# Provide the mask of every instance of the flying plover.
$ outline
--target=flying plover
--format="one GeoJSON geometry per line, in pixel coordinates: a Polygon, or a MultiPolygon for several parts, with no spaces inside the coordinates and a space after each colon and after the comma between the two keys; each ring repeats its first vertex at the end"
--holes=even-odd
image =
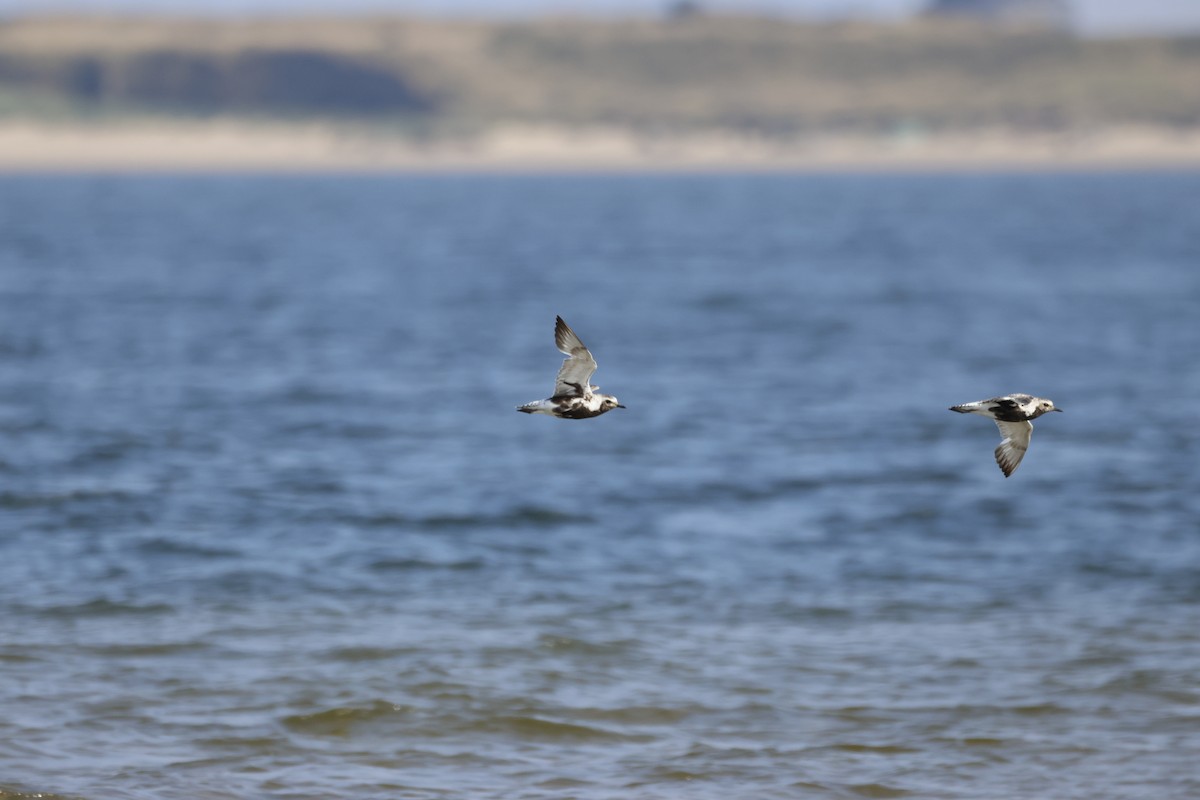
{"type": "Polygon", "coordinates": [[[568,356],[558,373],[553,396],[517,407],[518,411],[531,414],[539,413],[567,419],[580,419],[598,416],[616,408],[625,408],[614,396],[598,393],[599,386],[590,385],[590,380],[597,367],[596,361],[588,349],[561,317],[556,317],[555,339],[558,349],[568,356]]]}
{"type": "Polygon", "coordinates": [[[1030,421],[1050,411],[1061,411],[1051,400],[1024,394],[1011,394],[1004,396],[953,406],[949,410],[964,413],[978,414],[994,419],[1004,439],[995,450],[996,461],[1007,478],[1017,469],[1028,448],[1033,427],[1030,421]]]}

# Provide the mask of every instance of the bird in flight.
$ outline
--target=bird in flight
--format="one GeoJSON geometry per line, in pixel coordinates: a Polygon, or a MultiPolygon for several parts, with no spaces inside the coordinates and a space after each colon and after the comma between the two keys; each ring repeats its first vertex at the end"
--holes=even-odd
{"type": "Polygon", "coordinates": [[[949,409],[960,413],[973,413],[988,417],[995,421],[1003,438],[1002,443],[994,451],[997,463],[1007,479],[1015,471],[1028,449],[1033,428],[1031,420],[1051,411],[1063,411],[1050,400],[1026,394],[1012,394],[954,406],[949,409]]]}
{"type": "Polygon", "coordinates": [[[547,399],[535,401],[517,407],[518,411],[531,414],[539,413],[567,419],[580,419],[598,416],[616,408],[625,408],[615,396],[599,393],[599,387],[590,384],[590,380],[597,367],[595,359],[573,330],[558,316],[556,320],[555,339],[558,349],[567,356],[557,376],[553,395],[547,399]]]}

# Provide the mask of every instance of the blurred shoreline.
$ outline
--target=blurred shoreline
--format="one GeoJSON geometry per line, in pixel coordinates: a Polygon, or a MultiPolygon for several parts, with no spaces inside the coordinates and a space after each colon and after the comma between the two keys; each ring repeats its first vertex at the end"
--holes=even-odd
{"type": "Polygon", "coordinates": [[[717,130],[656,136],[607,126],[498,125],[474,134],[423,138],[342,123],[219,121],[132,121],[92,122],[0,121],[0,173],[101,171],[124,172],[214,171],[312,172],[363,171],[408,172],[433,171],[532,171],[811,170],[1200,168],[1200,129],[1172,129],[1150,126],[1109,126],[1085,132],[1039,133],[1001,129],[915,135],[822,134],[776,139],[717,130]]]}
{"type": "Polygon", "coordinates": [[[399,16],[321,18],[26,17],[0,24],[0,171],[25,171],[718,170],[1111,168],[1200,165],[1200,36],[1086,40],[1057,29],[917,18],[893,24],[857,22],[819,24],[761,16],[689,15],[660,18],[543,18],[524,20],[441,20],[399,16]]]}

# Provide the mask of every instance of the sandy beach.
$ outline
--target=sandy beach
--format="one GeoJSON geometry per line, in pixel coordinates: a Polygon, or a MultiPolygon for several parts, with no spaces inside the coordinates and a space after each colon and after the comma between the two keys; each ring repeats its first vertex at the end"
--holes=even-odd
{"type": "Polygon", "coordinates": [[[651,137],[616,127],[572,128],[508,124],[470,135],[425,140],[388,131],[342,123],[278,123],[220,119],[209,121],[124,121],[87,124],[13,120],[0,122],[0,172],[276,171],[280,172],[512,170],[837,170],[1111,168],[1200,168],[1200,131],[1131,126],[1064,133],[1042,134],[996,129],[967,133],[929,135],[910,133],[886,137],[822,135],[788,139],[772,139],[722,131],[651,137]]]}

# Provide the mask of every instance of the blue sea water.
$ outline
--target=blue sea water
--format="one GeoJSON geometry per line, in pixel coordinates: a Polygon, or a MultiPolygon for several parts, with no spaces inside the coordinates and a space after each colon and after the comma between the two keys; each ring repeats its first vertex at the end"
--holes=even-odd
{"type": "Polygon", "coordinates": [[[1200,784],[1200,174],[1125,174],[242,177],[25,176],[0,178],[0,797],[173,798],[714,798],[1197,798],[1200,784]],[[515,405],[547,396],[560,361],[551,336],[556,313],[570,321],[600,363],[594,381],[629,407],[583,422],[521,415],[515,405]],[[1017,390],[1052,397],[1066,412],[1039,419],[1025,463],[1006,481],[991,458],[999,434],[988,420],[948,413],[948,405],[1017,390]]]}

